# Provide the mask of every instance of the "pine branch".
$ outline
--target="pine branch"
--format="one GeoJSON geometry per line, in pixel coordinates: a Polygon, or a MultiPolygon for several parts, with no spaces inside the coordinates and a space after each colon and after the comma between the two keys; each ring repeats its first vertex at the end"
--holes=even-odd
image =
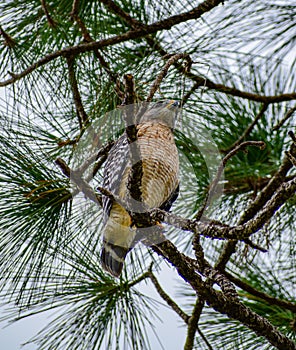
{"type": "Polygon", "coordinates": [[[175,267],[183,279],[190,284],[193,289],[197,292],[199,296],[205,300],[207,304],[217,311],[239,321],[255,332],[259,336],[263,336],[274,346],[281,350],[295,350],[296,346],[294,342],[284,335],[265,318],[257,314],[243,304],[236,300],[237,299],[228,298],[222,293],[214,289],[202,281],[201,277],[196,274],[194,268],[188,263],[188,259],[181,253],[177,249],[170,241],[164,241],[156,246],[152,246],[152,249],[158,254],[164,257],[171,265],[175,267]]]}
{"type": "Polygon", "coordinates": [[[8,46],[8,47],[12,48],[16,45],[16,41],[5,31],[4,30],[0,24],[0,34],[4,39],[4,45],[8,46]]]}
{"type": "Polygon", "coordinates": [[[86,113],[83,106],[80,94],[78,87],[78,84],[74,68],[74,63],[75,61],[74,56],[66,56],[67,63],[68,67],[68,73],[71,90],[72,90],[73,98],[75,105],[78,119],[80,128],[80,130],[82,130],[87,126],[89,122],[89,118],[86,113]]]}
{"type": "MultiPolygon", "coordinates": [[[[198,298],[197,298],[192,314],[188,320],[187,335],[184,347],[184,350],[190,350],[194,349],[194,343],[196,331],[199,330],[200,333],[199,327],[198,329],[198,324],[201,313],[204,306],[204,301],[198,298]]],[[[206,339],[204,335],[201,333],[204,340],[205,339],[206,339]]],[[[211,349],[211,347],[208,348],[211,349]]]]}
{"type": "Polygon", "coordinates": [[[283,308],[287,309],[296,314],[296,304],[285,300],[281,300],[277,298],[271,296],[267,294],[256,289],[249,284],[235,277],[226,271],[224,271],[224,275],[231,281],[236,285],[243,290],[248,292],[253,295],[265,301],[271,305],[276,305],[283,308]]]}
{"type": "Polygon", "coordinates": [[[57,25],[57,24],[53,19],[51,16],[47,7],[46,1],[45,0],[41,0],[41,4],[42,10],[43,10],[47,20],[49,27],[55,28],[57,25]]]}
{"type": "Polygon", "coordinates": [[[294,107],[290,108],[284,116],[278,123],[277,125],[273,127],[273,131],[279,130],[284,124],[285,122],[291,118],[296,110],[296,104],[294,107]]]}
{"type": "Polygon", "coordinates": [[[102,203],[102,199],[100,195],[94,192],[94,191],[88,183],[82,178],[80,173],[77,173],[73,170],[71,170],[64,160],[60,158],[56,158],[56,163],[61,169],[64,174],[65,175],[73,181],[82,192],[85,196],[95,203],[100,205],[101,207],[102,203]]]}
{"type": "Polygon", "coordinates": [[[179,307],[177,303],[173,301],[170,297],[162,288],[154,274],[152,272],[150,268],[148,273],[151,281],[155,287],[156,290],[160,296],[183,320],[187,325],[189,321],[189,316],[179,307]]]}
{"type": "Polygon", "coordinates": [[[259,147],[261,150],[265,148],[265,143],[262,141],[246,141],[242,143],[241,143],[234,148],[235,149],[230,150],[226,156],[222,159],[221,163],[218,168],[217,173],[215,177],[210,186],[210,188],[207,194],[204,204],[198,212],[195,217],[198,221],[201,218],[204,212],[207,208],[209,205],[211,200],[215,195],[216,190],[219,182],[221,178],[224,168],[227,163],[229,159],[236,155],[239,151],[243,150],[244,151],[247,147],[252,146],[259,147]]]}
{"type": "Polygon", "coordinates": [[[185,53],[179,53],[181,54],[176,54],[169,58],[164,67],[159,74],[153,83],[151,87],[147,99],[146,97],[146,102],[150,102],[153,98],[154,95],[158,89],[162,81],[165,77],[167,74],[170,67],[170,66],[174,65],[177,61],[181,59],[186,59],[188,68],[189,70],[192,64],[192,61],[189,55],[185,53]]]}
{"type": "Polygon", "coordinates": [[[268,104],[264,102],[259,112],[252,122],[239,138],[236,142],[227,149],[222,151],[224,153],[228,153],[242,143],[245,138],[249,135],[255,126],[258,122],[263,116],[268,107],[268,104]]]}
{"type": "Polygon", "coordinates": [[[146,25],[138,29],[132,30],[122,34],[98,41],[78,45],[59,50],[43,57],[19,74],[11,73],[12,78],[0,82],[0,86],[6,86],[13,83],[29,74],[38,68],[61,56],[75,55],[91,51],[97,49],[140,38],[150,34],[154,34],[158,31],[171,29],[175,25],[194,19],[200,18],[205,13],[211,10],[223,2],[223,0],[205,0],[204,2],[198,5],[198,6],[187,12],[172,16],[160,21],[154,23],[150,25],[146,25]]]}
{"type": "MultiPolygon", "coordinates": [[[[240,225],[244,224],[253,218],[271,198],[277,190],[286,180],[286,176],[288,172],[293,166],[287,155],[285,155],[281,165],[277,172],[273,176],[257,197],[249,206],[244,212],[241,217],[238,224],[240,225]]],[[[217,270],[223,271],[232,254],[235,252],[237,241],[229,241],[225,246],[220,256],[217,261],[216,266],[217,270]]],[[[292,142],[289,152],[294,156],[296,156],[296,145],[292,142]]],[[[292,179],[285,183],[289,183],[294,180],[292,179]]]]}
{"type": "MultiPolygon", "coordinates": [[[[183,105],[193,92],[201,86],[235,96],[258,102],[265,104],[287,101],[296,99],[296,93],[284,94],[276,96],[266,96],[242,91],[233,87],[228,87],[224,85],[215,83],[206,77],[202,77],[190,72],[190,70],[185,70],[181,65],[174,61],[175,68],[182,74],[194,81],[195,83],[189,92],[184,97],[183,105]]],[[[128,14],[124,11],[116,4],[111,0],[100,0],[109,10],[117,15],[121,18],[133,28],[135,29],[140,28],[144,29],[146,26],[145,24],[133,18],[128,14]]],[[[150,36],[144,36],[149,46],[154,50],[158,51],[163,58],[172,56],[167,52],[165,51],[160,44],[155,39],[150,36]]]]}
{"type": "MultiPolygon", "coordinates": [[[[140,28],[136,25],[138,29],[132,30],[125,33],[110,38],[70,47],[57,51],[45,56],[20,73],[9,72],[11,78],[4,81],[0,82],[0,87],[12,84],[21,79],[40,67],[61,56],[75,55],[91,51],[123,42],[140,38],[154,33],[160,30],[164,30],[169,29],[175,25],[193,19],[201,18],[199,17],[224,1],[221,0],[206,0],[191,11],[170,17],[164,20],[148,25],[142,24],[140,28]]],[[[179,68],[187,77],[196,82],[195,87],[205,86],[211,89],[235,96],[267,104],[292,100],[296,100],[296,93],[290,93],[271,96],[266,96],[242,91],[238,89],[215,83],[207,78],[203,78],[185,70],[179,66],[179,68]]],[[[155,43],[149,38],[145,39],[155,48],[155,43]]],[[[160,52],[164,55],[168,55],[169,54],[159,47],[160,52]]]]}

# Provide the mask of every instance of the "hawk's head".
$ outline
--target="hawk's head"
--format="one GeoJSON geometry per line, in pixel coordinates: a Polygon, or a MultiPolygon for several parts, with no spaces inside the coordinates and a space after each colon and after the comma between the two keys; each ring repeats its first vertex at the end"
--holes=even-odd
{"type": "Polygon", "coordinates": [[[155,121],[162,122],[169,126],[170,128],[174,128],[174,127],[179,109],[179,105],[178,101],[172,100],[167,100],[163,101],[160,101],[155,103],[151,105],[148,109],[143,115],[140,120],[140,124],[148,121],[155,121]]]}

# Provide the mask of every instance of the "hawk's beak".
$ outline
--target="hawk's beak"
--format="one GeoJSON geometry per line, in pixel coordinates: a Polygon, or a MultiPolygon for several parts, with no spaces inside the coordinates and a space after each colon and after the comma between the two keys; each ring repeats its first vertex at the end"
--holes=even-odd
{"type": "Polygon", "coordinates": [[[170,101],[169,101],[166,107],[167,108],[171,109],[169,108],[175,108],[179,106],[179,105],[178,101],[172,100],[170,101]]]}

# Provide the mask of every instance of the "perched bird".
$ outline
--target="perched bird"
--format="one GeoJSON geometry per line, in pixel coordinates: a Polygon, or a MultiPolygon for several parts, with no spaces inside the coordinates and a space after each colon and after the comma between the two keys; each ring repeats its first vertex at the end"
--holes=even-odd
{"type": "MultiPolygon", "coordinates": [[[[137,135],[137,147],[141,161],[142,171],[139,187],[141,194],[141,201],[148,208],[161,208],[168,211],[178,194],[179,186],[179,161],[177,148],[174,141],[173,131],[178,109],[178,102],[172,100],[159,102],[151,105],[142,116],[136,127],[137,135]]],[[[128,138],[126,132],[118,140],[110,151],[107,159],[104,172],[103,187],[122,200],[120,204],[111,199],[107,196],[103,196],[104,225],[103,234],[103,246],[101,254],[101,262],[104,269],[117,278],[121,273],[126,255],[133,248],[137,241],[137,230],[123,204],[129,193],[128,183],[131,170],[132,162],[129,150],[128,138]]]]}

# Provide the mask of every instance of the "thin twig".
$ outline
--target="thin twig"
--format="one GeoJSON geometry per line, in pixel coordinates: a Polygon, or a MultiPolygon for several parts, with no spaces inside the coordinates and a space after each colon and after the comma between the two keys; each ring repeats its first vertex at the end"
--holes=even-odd
{"type": "Polygon", "coordinates": [[[162,81],[167,74],[170,67],[171,66],[179,60],[181,59],[185,59],[187,61],[188,65],[192,65],[192,61],[189,55],[185,53],[178,53],[180,54],[176,54],[169,58],[164,67],[159,74],[153,83],[150,89],[150,91],[147,98],[146,97],[146,102],[151,102],[152,99],[155,93],[159,87],[162,81]]]}
{"type": "MultiPolygon", "coordinates": [[[[294,133],[292,132],[294,131],[289,131],[288,134],[292,140],[294,144],[295,148],[296,146],[296,137],[294,133]]],[[[292,152],[291,150],[290,152],[292,152]]]]}
{"type": "Polygon", "coordinates": [[[285,153],[287,157],[288,157],[290,161],[293,165],[295,168],[296,166],[296,158],[288,151],[285,152],[285,153]]]}
{"type": "Polygon", "coordinates": [[[79,0],[73,0],[72,9],[70,15],[72,17],[76,16],[77,15],[78,15],[79,4],[79,0]]]}
{"type": "Polygon", "coordinates": [[[60,158],[57,158],[55,162],[60,168],[64,174],[74,182],[84,195],[95,203],[100,205],[101,207],[102,203],[102,199],[100,195],[96,193],[95,192],[87,182],[78,174],[75,171],[71,170],[64,160],[60,158]]]}
{"type": "Polygon", "coordinates": [[[245,223],[233,226],[218,225],[214,223],[208,223],[200,221],[186,219],[159,209],[150,210],[150,215],[154,222],[160,221],[181,229],[193,232],[193,233],[202,235],[209,238],[219,239],[246,240],[251,235],[261,229],[264,225],[287,200],[295,194],[296,188],[296,178],[282,184],[265,205],[257,214],[256,216],[245,223]]]}
{"type": "Polygon", "coordinates": [[[262,335],[274,346],[281,350],[295,350],[296,346],[294,342],[282,333],[265,318],[257,314],[237,300],[228,298],[222,293],[214,289],[202,281],[201,277],[196,274],[194,267],[189,264],[187,258],[169,241],[164,241],[156,246],[152,246],[152,249],[158,254],[164,257],[171,265],[175,267],[183,279],[190,284],[193,289],[198,293],[199,297],[203,298],[213,309],[219,312],[239,321],[252,330],[258,335],[262,335]]]}
{"type": "MultiPolygon", "coordinates": [[[[238,223],[240,225],[244,224],[253,218],[263,207],[274,194],[277,190],[286,180],[286,175],[293,165],[286,154],[280,167],[270,180],[269,182],[263,189],[258,196],[243,213],[238,223]]],[[[223,271],[225,270],[225,267],[230,258],[235,251],[237,243],[237,240],[227,242],[215,265],[218,270],[223,271]]],[[[290,153],[294,156],[296,156],[296,144],[293,142],[289,150],[290,153]]],[[[293,139],[291,133],[289,132],[290,137],[293,139]]],[[[293,181],[292,179],[287,182],[293,181]]]]}
{"type": "Polygon", "coordinates": [[[280,120],[277,125],[273,127],[273,131],[280,129],[287,120],[293,115],[296,110],[296,106],[295,106],[291,108],[290,108],[284,116],[283,119],[280,120]]]}
{"type": "Polygon", "coordinates": [[[259,112],[252,122],[239,138],[235,143],[225,150],[223,150],[223,153],[227,153],[234,149],[235,148],[240,144],[242,143],[245,138],[249,135],[259,120],[261,119],[268,107],[268,103],[263,103],[263,104],[259,112]]]}
{"type": "MultiPolygon", "coordinates": [[[[123,100],[122,85],[117,73],[112,72],[109,65],[101,53],[100,53],[98,48],[95,48],[93,51],[95,55],[98,59],[99,60],[101,65],[110,78],[113,83],[114,81],[115,85],[115,91],[120,100],[123,100]]],[[[75,21],[77,24],[83,36],[85,42],[88,43],[95,42],[95,41],[90,34],[86,27],[84,23],[78,15],[78,11],[79,1],[74,0],[71,13],[70,16],[73,22],[75,21]]]]}
{"type": "Polygon", "coordinates": [[[225,166],[229,159],[236,155],[239,151],[244,150],[248,147],[251,146],[259,147],[260,149],[264,149],[266,144],[262,141],[246,141],[238,145],[227,154],[222,160],[218,168],[217,173],[214,179],[211,184],[205,201],[203,206],[202,207],[195,216],[197,220],[199,220],[209,205],[211,200],[215,195],[216,190],[218,184],[220,180],[225,166]]]}
{"type": "Polygon", "coordinates": [[[4,45],[8,46],[8,47],[12,48],[16,45],[16,41],[7,33],[4,30],[0,24],[0,35],[2,35],[4,39],[4,45]]]}
{"type": "Polygon", "coordinates": [[[135,104],[137,100],[135,88],[135,82],[132,74],[125,74],[123,78],[124,86],[124,98],[122,103],[123,107],[125,105],[135,104]]]}
{"type": "Polygon", "coordinates": [[[264,253],[268,252],[268,250],[267,249],[262,247],[257,244],[256,244],[253,242],[248,238],[247,238],[243,240],[245,244],[249,245],[252,248],[256,250],[258,250],[264,253]]]}
{"type": "Polygon", "coordinates": [[[83,130],[87,125],[89,121],[89,119],[84,109],[79,91],[78,86],[78,84],[74,68],[74,57],[72,56],[66,56],[67,63],[68,67],[68,70],[69,80],[72,92],[76,110],[80,128],[80,130],[83,130]]]}
{"type": "MultiPolygon", "coordinates": [[[[182,105],[185,105],[190,97],[195,91],[197,89],[201,86],[204,86],[205,88],[205,84],[206,78],[199,77],[201,78],[199,79],[198,79],[187,93],[183,96],[182,101],[182,105]]],[[[179,68],[175,66],[177,69],[179,68]]],[[[179,70],[180,72],[180,69],[179,70]]]]}
{"type": "Polygon", "coordinates": [[[71,17],[77,24],[82,34],[84,41],[85,42],[87,43],[94,42],[94,41],[91,36],[84,23],[77,14],[72,15],[72,13],[71,12],[71,17]]]}
{"type": "Polygon", "coordinates": [[[198,333],[201,337],[207,346],[209,350],[214,350],[214,349],[209,342],[206,337],[203,333],[199,327],[197,327],[197,331],[198,333]]]}
{"type": "Polygon", "coordinates": [[[44,12],[48,23],[50,27],[54,28],[58,25],[57,24],[53,19],[50,14],[48,10],[47,5],[45,1],[46,0],[41,0],[41,6],[44,12]]]}
{"type": "Polygon", "coordinates": [[[127,284],[129,285],[126,287],[130,288],[136,285],[144,280],[148,278],[150,278],[150,274],[148,271],[144,273],[139,277],[133,281],[127,284]]]}
{"type": "Polygon", "coordinates": [[[296,314],[296,304],[285,300],[281,300],[273,297],[263,292],[256,289],[249,284],[235,277],[226,271],[224,273],[227,278],[240,288],[245,291],[265,301],[271,305],[276,305],[291,311],[296,314]]]}
{"type": "Polygon", "coordinates": [[[197,298],[196,302],[193,309],[192,314],[189,318],[188,323],[187,331],[187,335],[184,347],[184,350],[191,350],[195,347],[194,346],[195,335],[198,328],[198,324],[201,313],[204,306],[204,300],[197,298]]]}
{"type": "Polygon", "coordinates": [[[289,310],[296,314],[296,304],[288,301],[275,298],[253,287],[249,284],[245,282],[244,282],[240,279],[235,277],[228,272],[225,271],[224,273],[227,278],[240,288],[245,291],[265,301],[269,304],[272,305],[276,305],[288,310],[289,310]]]}
{"type": "Polygon", "coordinates": [[[78,173],[83,174],[89,167],[92,164],[97,160],[98,160],[102,157],[107,156],[110,150],[113,146],[114,145],[114,141],[109,141],[96,152],[89,156],[80,167],[75,170],[78,173]]]}
{"type": "Polygon", "coordinates": [[[240,144],[232,150],[223,158],[222,163],[219,167],[220,168],[223,170],[223,166],[224,168],[226,164],[229,159],[238,153],[238,151],[245,150],[247,147],[252,146],[258,147],[262,150],[266,147],[265,142],[261,141],[246,141],[240,144]]]}
{"type": "Polygon", "coordinates": [[[200,243],[200,237],[197,233],[193,240],[193,249],[195,253],[196,259],[198,263],[198,270],[203,276],[207,277],[207,283],[212,283],[210,284],[216,283],[221,289],[226,296],[232,298],[238,298],[235,288],[231,282],[223,275],[212,267],[206,259],[205,260],[203,249],[200,243]]]}
{"type": "Polygon", "coordinates": [[[123,100],[124,96],[123,91],[123,85],[120,80],[118,74],[112,71],[109,64],[103,56],[99,51],[97,48],[96,50],[94,50],[95,55],[99,60],[101,65],[110,78],[113,83],[115,83],[115,89],[116,93],[121,100],[123,100]]]}
{"type": "Polygon", "coordinates": [[[149,272],[149,277],[153,284],[154,284],[155,288],[162,299],[183,319],[183,321],[187,324],[189,320],[189,316],[179,307],[177,303],[173,301],[167,293],[163,290],[154,274],[153,274],[151,270],[149,272]]]}

